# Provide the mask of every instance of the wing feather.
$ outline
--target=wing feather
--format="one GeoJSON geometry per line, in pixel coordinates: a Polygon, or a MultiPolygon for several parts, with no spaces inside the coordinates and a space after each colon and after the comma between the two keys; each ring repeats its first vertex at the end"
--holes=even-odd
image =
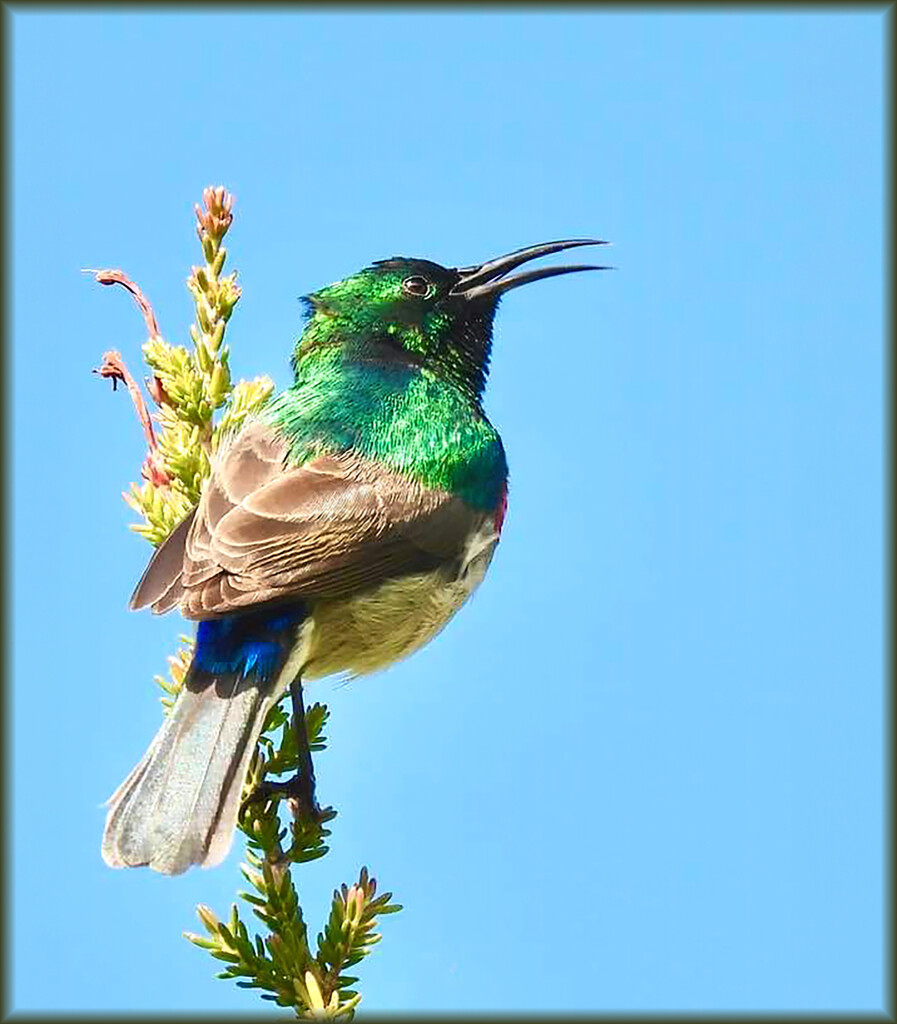
{"type": "Polygon", "coordinates": [[[286,441],[272,428],[257,423],[247,427],[227,449],[220,452],[196,510],[157,551],[132,598],[132,607],[150,605],[159,613],[179,603],[185,617],[203,620],[265,602],[304,597],[337,597],[362,590],[386,579],[429,569],[458,557],[468,536],[484,515],[446,491],[428,488],[353,451],[338,455],[322,455],[295,469],[288,465],[286,441]]]}

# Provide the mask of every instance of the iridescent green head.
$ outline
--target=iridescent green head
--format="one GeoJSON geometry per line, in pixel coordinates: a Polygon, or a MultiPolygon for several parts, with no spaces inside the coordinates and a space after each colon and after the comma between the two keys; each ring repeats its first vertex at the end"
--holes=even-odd
{"type": "Polygon", "coordinates": [[[472,267],[446,268],[429,260],[400,257],[379,261],[370,267],[307,296],[308,323],[292,358],[296,369],[322,347],[341,346],[347,358],[407,362],[451,381],[478,401],[482,394],[488,370],[494,316],[501,296],[510,289],[535,280],[576,271],[607,268],[582,265],[549,267],[507,276],[514,269],[535,258],[578,246],[605,244],[597,239],[574,239],[533,246],[472,267]]]}

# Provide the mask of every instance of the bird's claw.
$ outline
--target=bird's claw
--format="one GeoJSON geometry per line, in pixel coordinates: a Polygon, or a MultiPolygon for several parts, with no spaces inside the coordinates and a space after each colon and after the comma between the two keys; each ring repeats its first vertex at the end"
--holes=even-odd
{"type": "Polygon", "coordinates": [[[291,803],[294,815],[317,824],[323,824],[336,816],[336,812],[330,807],[322,809],[301,775],[297,774],[286,782],[263,781],[243,800],[243,810],[249,804],[272,799],[288,799],[291,803]]]}

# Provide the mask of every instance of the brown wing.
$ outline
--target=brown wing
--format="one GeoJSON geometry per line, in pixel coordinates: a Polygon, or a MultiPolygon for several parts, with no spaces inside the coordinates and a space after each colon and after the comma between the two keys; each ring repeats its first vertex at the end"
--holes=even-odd
{"type": "Polygon", "coordinates": [[[321,456],[296,469],[286,468],[286,442],[270,429],[257,424],[245,429],[217,462],[197,508],[156,552],[132,597],[132,608],[150,605],[159,613],[179,605],[186,618],[205,619],[269,601],[292,597],[337,597],[367,588],[380,580],[429,569],[458,557],[482,515],[447,492],[426,488],[356,454],[321,456]]]}

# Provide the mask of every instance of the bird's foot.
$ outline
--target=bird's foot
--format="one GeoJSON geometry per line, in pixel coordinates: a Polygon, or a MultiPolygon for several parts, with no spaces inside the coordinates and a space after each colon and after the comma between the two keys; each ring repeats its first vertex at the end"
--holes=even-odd
{"type": "Polygon", "coordinates": [[[313,788],[308,786],[304,777],[298,773],[284,783],[267,780],[260,783],[243,802],[243,807],[251,803],[274,799],[287,799],[295,816],[320,825],[336,817],[336,813],[331,807],[321,808],[316,799],[313,788]]]}

